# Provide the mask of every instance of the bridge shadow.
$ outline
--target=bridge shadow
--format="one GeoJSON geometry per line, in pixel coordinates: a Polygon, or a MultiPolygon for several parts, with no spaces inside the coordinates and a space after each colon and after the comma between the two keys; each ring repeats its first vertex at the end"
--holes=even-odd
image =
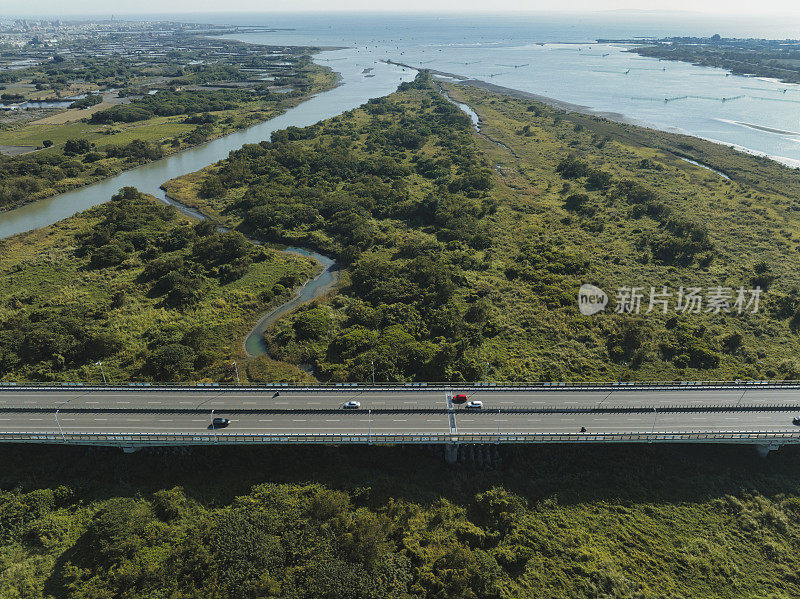
{"type": "Polygon", "coordinates": [[[142,451],[124,455],[119,449],[9,445],[0,447],[0,460],[5,465],[0,477],[0,488],[27,491],[41,488],[72,487],[76,496],[97,501],[111,497],[147,495],[157,490],[181,485],[187,496],[205,505],[226,505],[259,483],[320,483],[340,490],[369,489],[358,496],[367,505],[378,506],[393,498],[428,504],[444,498],[458,504],[467,504],[475,494],[499,485],[533,502],[556,496],[561,504],[595,501],[638,502],[693,502],[751,489],[767,495],[796,491],[800,476],[796,468],[800,447],[785,447],[763,460],[751,446],[704,445],[583,445],[501,446],[501,465],[494,469],[481,469],[468,464],[449,465],[424,446],[347,446],[197,447],[186,453],[142,451]]]}
{"type": "MultiPolygon", "coordinates": [[[[389,497],[431,506],[443,498],[472,511],[476,494],[500,486],[528,500],[531,506],[555,500],[561,506],[602,501],[623,508],[627,504],[687,504],[752,490],[767,496],[796,492],[800,478],[796,467],[800,447],[786,447],[762,460],[753,447],[714,445],[583,445],[501,446],[501,466],[491,471],[467,465],[449,465],[427,447],[346,446],[200,447],[188,452],[141,451],[125,455],[119,449],[10,445],[0,446],[0,489],[27,492],[66,486],[74,491],[70,501],[83,506],[113,498],[150,498],[155,491],[182,486],[186,497],[208,506],[223,507],[261,483],[320,483],[335,489],[348,490],[354,504],[374,508],[385,508],[389,497]]],[[[51,597],[69,596],[68,582],[72,565],[93,565],[98,541],[89,529],[58,556],[43,589],[51,597]]]]}

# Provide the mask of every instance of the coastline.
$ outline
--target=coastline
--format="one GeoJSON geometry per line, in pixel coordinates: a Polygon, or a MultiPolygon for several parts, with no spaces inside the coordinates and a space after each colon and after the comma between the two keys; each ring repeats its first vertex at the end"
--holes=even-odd
{"type": "Polygon", "coordinates": [[[525,99],[539,102],[570,112],[575,112],[595,116],[622,123],[652,128],[650,125],[616,112],[595,110],[587,106],[572,103],[554,98],[517,89],[498,85],[479,79],[470,78],[459,74],[421,67],[417,67],[385,58],[382,62],[419,71],[424,70],[437,77],[452,79],[454,84],[479,88],[495,93],[511,96],[520,99],[525,99]]]}
{"type": "MultiPolygon", "coordinates": [[[[800,160],[770,154],[721,140],[692,134],[684,131],[670,131],[656,127],[651,124],[631,118],[619,113],[595,110],[585,106],[577,105],[540,95],[498,85],[475,79],[464,79],[452,82],[454,85],[469,86],[500,94],[522,99],[537,101],[563,110],[597,117],[624,124],[631,125],[665,133],[673,133],[729,147],[746,154],[765,157],[788,168],[800,169],[800,160]]],[[[739,125],[756,129],[767,129],[749,124],[736,122],[739,125]]],[[[786,135],[792,132],[780,132],[786,135]]]]}

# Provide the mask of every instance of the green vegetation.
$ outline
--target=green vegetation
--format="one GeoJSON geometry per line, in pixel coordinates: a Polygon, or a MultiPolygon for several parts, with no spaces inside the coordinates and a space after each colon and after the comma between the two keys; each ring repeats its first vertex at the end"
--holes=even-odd
{"type": "Polygon", "coordinates": [[[29,146],[37,151],[11,157],[0,154],[0,211],[91,183],[133,167],[268,119],[305,100],[310,95],[335,85],[335,76],[329,69],[315,66],[301,49],[292,48],[277,67],[275,58],[264,47],[233,42],[215,42],[213,51],[202,38],[189,37],[175,42],[189,47],[183,54],[176,53],[171,60],[162,64],[153,58],[115,56],[99,58],[87,57],[48,62],[44,64],[0,73],[0,79],[24,83],[27,96],[4,93],[4,101],[18,101],[89,92],[87,96],[72,103],[68,110],[49,116],[37,113],[41,118],[0,122],[0,145],[29,146]],[[268,83],[251,77],[271,72],[278,68],[276,76],[268,83]],[[203,87],[211,83],[236,86],[232,88],[203,87]],[[44,88],[35,92],[29,90],[34,81],[44,88]],[[122,87],[122,91],[112,95],[108,90],[122,87]],[[275,93],[276,87],[289,93],[275,93]],[[200,59],[208,64],[194,64],[200,59]],[[219,43],[224,46],[218,56],[219,43]]]}
{"type": "Polygon", "coordinates": [[[0,241],[3,258],[0,267],[0,380],[101,380],[95,362],[102,359],[106,374],[114,381],[143,380],[231,380],[230,361],[242,355],[241,339],[260,314],[290,298],[290,290],[319,268],[314,262],[253,245],[239,233],[220,233],[208,220],[192,225],[178,217],[176,210],[126,187],[108,203],[47,228],[0,241]]]}
{"type": "Polygon", "coordinates": [[[796,448],[787,447],[763,462],[750,448],[716,446],[545,447],[501,447],[502,467],[490,471],[467,464],[452,469],[420,447],[271,447],[196,448],[190,455],[139,453],[131,457],[115,451],[4,445],[0,450],[0,596],[5,598],[308,597],[344,598],[431,597],[446,599],[531,597],[640,599],[794,597],[800,593],[800,531],[796,448]]]}
{"type": "Polygon", "coordinates": [[[179,92],[164,91],[138,99],[134,99],[130,104],[120,105],[93,113],[89,122],[106,124],[120,122],[130,122],[146,120],[155,116],[196,115],[200,113],[227,111],[233,110],[244,103],[266,98],[278,99],[263,85],[261,90],[230,90],[226,89],[211,91],[179,92]]]}
{"type": "MultiPolygon", "coordinates": [[[[800,83],[800,42],[793,40],[740,39],[721,38],[718,34],[708,38],[692,38],[688,37],[668,38],[655,41],[645,46],[639,46],[631,50],[641,55],[666,60],[682,61],[698,65],[722,68],[739,75],[775,78],[785,82],[800,83]]],[[[636,40],[635,44],[641,44],[643,40],[636,40]]]]}
{"type": "Polygon", "coordinates": [[[302,308],[267,331],[271,358],[294,364],[311,363],[320,380],[368,380],[374,361],[377,380],[480,380],[487,362],[489,377],[498,380],[556,380],[800,378],[798,327],[800,320],[800,284],[793,259],[800,246],[800,222],[797,215],[800,186],[792,169],[702,140],[625,125],[463,86],[444,85],[450,94],[473,107],[483,119],[482,135],[475,132],[467,118],[423,76],[394,94],[312,127],[275,132],[272,141],[242,148],[220,163],[167,184],[169,194],[257,238],[318,248],[346,265],[341,291],[329,300],[302,308]],[[764,289],[758,314],[676,313],[676,294],[680,287],[756,287],[764,289]],[[605,314],[587,317],[578,313],[576,298],[581,283],[593,283],[609,292],[611,303],[605,314]],[[642,314],[615,314],[615,290],[626,285],[643,287],[642,314]],[[670,312],[647,312],[651,286],[660,292],[665,285],[673,294],[670,312]],[[731,180],[683,160],[688,158],[727,174],[731,180]]]}
{"type": "Polygon", "coordinates": [[[78,108],[82,109],[91,107],[96,105],[102,103],[104,97],[100,94],[90,94],[85,97],[76,100],[69,105],[69,108],[78,108]]]}
{"type": "MultiPolygon", "coordinates": [[[[482,119],[481,134],[425,74],[396,93],[314,126],[276,132],[271,141],[244,147],[216,165],[168,183],[168,193],[235,229],[222,233],[212,222],[188,223],[171,208],[126,187],[108,203],[46,228],[0,241],[0,379],[98,381],[98,359],[112,380],[232,380],[231,359],[243,357],[242,339],[259,315],[289,299],[292,289],[320,268],[311,261],[253,245],[245,236],[318,248],[345,267],[338,292],[283,317],[265,336],[271,353],[242,363],[240,375],[255,381],[309,381],[308,363],[318,379],[367,381],[374,361],[377,380],[479,380],[487,363],[489,378],[537,380],[799,377],[800,283],[794,262],[800,247],[800,182],[790,169],[701,140],[623,125],[469,87],[441,84],[446,94],[473,107],[482,119]],[[758,314],[614,314],[613,290],[621,286],[759,286],[766,291],[758,314]],[[585,281],[612,292],[609,311],[588,318],[577,313],[576,293],[585,281]],[[688,158],[724,173],[731,179],[687,162],[688,158]]],[[[101,449],[3,445],[0,453],[0,599],[213,598],[513,598],[613,599],[797,597],[800,593],[800,480],[795,472],[800,449],[789,445],[763,462],[750,448],[718,446],[511,446],[499,448],[493,458],[447,467],[430,447],[220,447],[124,454],[101,449]]],[[[152,139],[132,138],[105,150],[89,136],[46,134],[64,161],[149,160],[165,148],[152,139]]],[[[196,128],[219,126],[218,114],[202,111],[179,119],[196,128]]],[[[170,92],[141,104],[152,112],[186,99],[170,92]]]]}

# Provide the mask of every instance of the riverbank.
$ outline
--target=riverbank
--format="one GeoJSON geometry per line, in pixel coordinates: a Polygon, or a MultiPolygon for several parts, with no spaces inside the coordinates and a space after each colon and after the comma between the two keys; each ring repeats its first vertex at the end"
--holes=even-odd
{"type": "Polygon", "coordinates": [[[570,112],[575,112],[599,117],[618,122],[642,126],[642,124],[635,121],[620,113],[607,111],[597,111],[589,107],[562,101],[557,99],[494,84],[482,80],[474,79],[460,79],[454,83],[458,85],[473,87],[486,90],[491,92],[516,98],[539,102],[570,112]]]}
{"type": "MultiPolygon", "coordinates": [[[[69,123],[46,126],[33,123],[19,131],[3,132],[0,136],[2,143],[21,146],[31,142],[38,143],[33,148],[41,148],[42,140],[46,138],[51,143],[62,144],[69,140],[86,140],[85,154],[92,153],[91,164],[79,173],[55,184],[43,181],[40,186],[53,185],[25,195],[11,203],[0,203],[0,214],[36,202],[114,178],[123,173],[153,162],[174,156],[231,134],[270,120],[316,95],[335,88],[340,84],[341,78],[326,66],[310,65],[300,75],[308,80],[308,91],[303,93],[276,94],[273,101],[247,101],[233,109],[208,113],[213,121],[201,127],[185,124],[186,117],[159,117],[142,122],[118,124],[116,129],[103,125],[90,126],[84,123],[69,123]],[[121,143],[126,144],[118,151],[102,153],[101,149],[112,148],[121,143]],[[135,157],[127,150],[132,142],[138,143],[135,157]],[[196,133],[202,127],[202,134],[196,133]]],[[[30,152],[19,157],[27,160],[53,158],[56,153],[55,147],[38,150],[35,157],[30,152]]],[[[13,184],[15,179],[8,177],[5,182],[6,187],[13,184]]]]}
{"type": "Polygon", "coordinates": [[[389,64],[394,64],[417,71],[423,70],[439,78],[451,80],[456,85],[475,87],[506,96],[538,102],[569,112],[575,112],[599,117],[617,122],[647,127],[647,124],[628,117],[621,113],[610,111],[599,111],[586,106],[572,103],[546,96],[495,84],[479,79],[475,79],[453,73],[411,65],[390,60],[384,60],[389,64]]]}
{"type": "Polygon", "coordinates": [[[226,157],[229,153],[245,144],[258,143],[269,138],[274,131],[294,126],[304,127],[353,109],[371,98],[384,96],[396,89],[399,75],[402,81],[414,76],[383,65],[372,72],[376,77],[364,78],[359,67],[341,61],[337,65],[340,84],[323,93],[318,93],[271,119],[170,156],[132,169],[88,186],[41,200],[4,212],[0,222],[0,239],[39,227],[47,226],[81,211],[106,201],[122,187],[132,186],[158,197],[164,196],[160,186],[167,181],[188,173],[197,171],[226,157]]]}

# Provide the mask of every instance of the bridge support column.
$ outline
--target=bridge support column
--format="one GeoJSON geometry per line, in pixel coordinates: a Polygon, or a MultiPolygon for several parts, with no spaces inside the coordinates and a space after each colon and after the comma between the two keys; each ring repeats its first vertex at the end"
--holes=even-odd
{"type": "Polygon", "coordinates": [[[445,447],[445,459],[446,463],[451,464],[456,464],[458,457],[458,445],[454,444],[447,444],[445,447]]]}
{"type": "Polygon", "coordinates": [[[760,444],[756,445],[756,450],[761,458],[766,458],[769,454],[769,453],[773,451],[777,451],[781,446],[781,444],[775,443],[770,444],[760,444]]]}

